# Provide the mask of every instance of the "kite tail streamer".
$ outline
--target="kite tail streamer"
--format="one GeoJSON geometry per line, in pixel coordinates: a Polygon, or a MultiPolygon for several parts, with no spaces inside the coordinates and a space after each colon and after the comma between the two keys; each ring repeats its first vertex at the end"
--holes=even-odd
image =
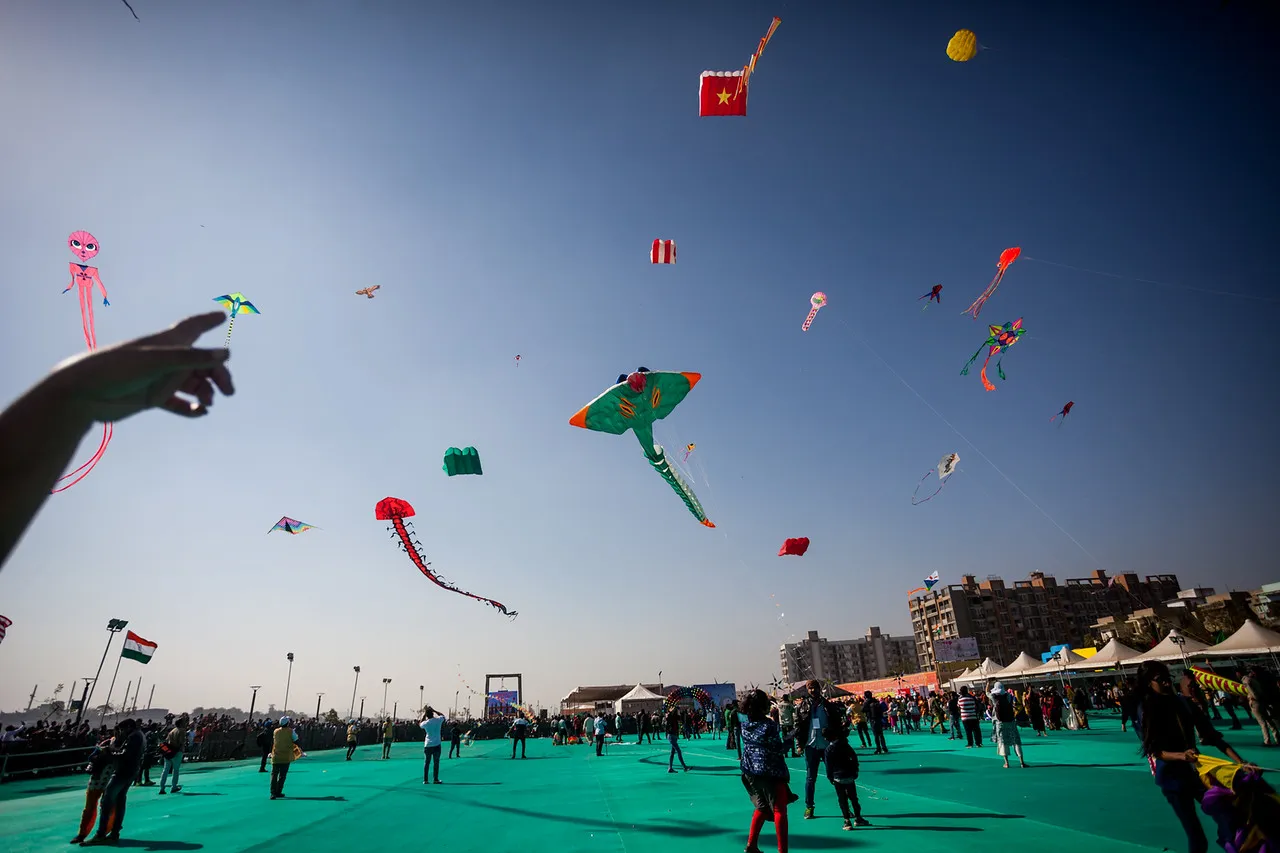
{"type": "Polygon", "coordinates": [[[962,370],[961,375],[969,375],[969,368],[975,363],[977,358],[981,355],[983,349],[987,347],[987,344],[983,344],[968,361],[962,370]]]}
{"type": "Polygon", "coordinates": [[[739,78],[735,98],[748,88],[750,76],[754,73],[756,63],[776,31],[781,22],[780,18],[774,17],[770,27],[765,36],[760,41],[757,49],[743,69],[743,73],[739,78]]]}
{"type": "Polygon", "coordinates": [[[689,486],[685,483],[676,470],[672,468],[667,459],[664,450],[660,445],[653,444],[653,455],[646,455],[651,465],[683,500],[689,510],[700,523],[709,528],[714,528],[715,524],[708,519],[698,499],[689,486]]]}
{"type": "MultiPolygon", "coordinates": [[[[989,364],[990,356],[988,356],[984,363],[980,373],[981,380],[986,391],[994,391],[996,388],[987,377],[987,365],[989,364]]],[[[1001,378],[1004,379],[1003,374],[1001,374],[1001,378]]],[[[999,370],[999,362],[997,366],[999,370]]]]}
{"type": "Polygon", "coordinates": [[[513,619],[518,615],[518,611],[509,611],[506,606],[495,600],[470,593],[453,585],[432,570],[420,551],[418,545],[412,538],[406,522],[401,518],[391,518],[393,535],[400,540],[399,543],[409,556],[411,560],[428,579],[442,588],[487,604],[513,619]]]}
{"type": "Polygon", "coordinates": [[[230,342],[235,319],[235,314],[234,310],[231,314],[228,326],[224,347],[228,349],[230,342]]]}
{"type": "Polygon", "coordinates": [[[986,302],[992,295],[1000,283],[1004,274],[1004,270],[1000,270],[983,292],[963,313],[977,319],[986,302]]]}
{"type": "Polygon", "coordinates": [[[919,505],[930,500],[939,493],[945,485],[946,480],[942,480],[936,490],[931,494],[925,498],[920,500],[916,499],[917,494],[920,487],[930,475],[936,473],[931,470],[920,480],[912,496],[912,505],[919,505]]]}
{"type": "Polygon", "coordinates": [[[1002,358],[997,363],[997,372],[999,377],[1002,381],[1008,379],[1002,368],[1002,358]]]}
{"type": "Polygon", "coordinates": [[[56,494],[66,490],[83,480],[93,469],[104,454],[113,436],[113,424],[107,422],[103,427],[103,435],[98,448],[88,461],[59,479],[57,484],[74,477],[70,482],[51,490],[51,494],[56,494]]]}

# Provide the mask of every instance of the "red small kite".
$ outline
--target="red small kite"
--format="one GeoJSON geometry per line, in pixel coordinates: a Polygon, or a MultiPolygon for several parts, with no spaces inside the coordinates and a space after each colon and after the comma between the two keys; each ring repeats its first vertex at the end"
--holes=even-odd
{"type": "Polygon", "coordinates": [[[777,556],[784,556],[788,555],[799,556],[803,556],[809,547],[810,541],[806,536],[801,538],[790,538],[786,539],[779,551],[777,556]]]}

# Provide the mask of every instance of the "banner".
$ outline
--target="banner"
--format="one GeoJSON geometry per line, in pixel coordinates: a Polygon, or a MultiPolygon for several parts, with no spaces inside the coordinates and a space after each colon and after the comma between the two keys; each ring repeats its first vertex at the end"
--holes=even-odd
{"type": "Polygon", "coordinates": [[[498,715],[515,713],[514,705],[518,702],[519,698],[518,690],[499,690],[489,692],[486,701],[486,715],[498,715]]]}
{"type": "Polygon", "coordinates": [[[937,662],[946,663],[979,658],[978,644],[975,638],[969,637],[959,637],[961,638],[939,639],[934,641],[933,648],[937,662]]]}

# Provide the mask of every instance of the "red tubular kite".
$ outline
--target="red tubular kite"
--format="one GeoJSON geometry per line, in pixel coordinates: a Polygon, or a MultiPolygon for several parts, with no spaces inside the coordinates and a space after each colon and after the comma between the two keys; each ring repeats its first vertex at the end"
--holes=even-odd
{"type": "Polygon", "coordinates": [[[799,556],[803,556],[809,547],[810,541],[807,537],[800,538],[787,538],[778,552],[778,556],[784,556],[788,555],[799,556]]]}
{"type": "Polygon", "coordinates": [[[388,497],[376,503],[375,514],[377,520],[390,521],[393,538],[397,538],[399,546],[408,554],[411,560],[428,579],[442,588],[487,604],[513,619],[518,615],[517,611],[509,611],[506,606],[495,600],[467,592],[451,584],[430,569],[430,563],[426,561],[421,552],[421,547],[412,533],[412,524],[405,520],[416,514],[412,506],[403,499],[388,497]]]}
{"type": "Polygon", "coordinates": [[[1017,260],[1021,251],[1020,247],[1015,247],[1004,250],[1001,254],[997,266],[997,273],[984,291],[963,313],[970,315],[976,320],[987,300],[994,294],[1009,266],[1017,260]]]}
{"type": "Polygon", "coordinates": [[[1058,414],[1050,418],[1050,422],[1052,422],[1059,417],[1063,417],[1064,421],[1066,417],[1070,412],[1075,402],[1071,401],[1066,404],[1058,414]]]}

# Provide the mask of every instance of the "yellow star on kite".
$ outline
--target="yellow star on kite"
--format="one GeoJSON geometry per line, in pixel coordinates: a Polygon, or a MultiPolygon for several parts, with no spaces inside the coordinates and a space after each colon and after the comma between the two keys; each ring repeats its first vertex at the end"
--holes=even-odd
{"type": "Polygon", "coordinates": [[[719,93],[718,94],[719,100],[719,104],[722,105],[727,104],[731,97],[726,88],[719,93]]]}

